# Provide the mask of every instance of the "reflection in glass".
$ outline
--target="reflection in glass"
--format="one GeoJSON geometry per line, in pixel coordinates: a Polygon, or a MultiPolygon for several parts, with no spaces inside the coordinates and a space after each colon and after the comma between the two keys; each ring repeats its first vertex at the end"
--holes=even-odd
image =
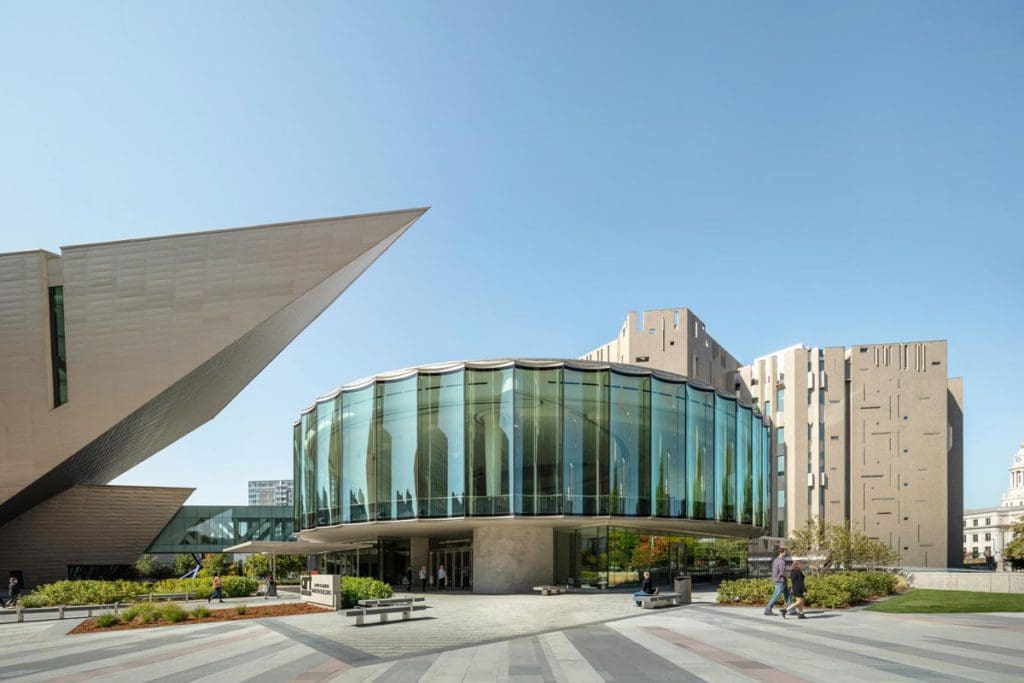
{"type": "Polygon", "coordinates": [[[420,375],[419,380],[419,426],[416,470],[419,517],[458,516],[464,514],[464,431],[465,427],[464,404],[464,375],[462,371],[439,375],[420,375]]]}
{"type": "Polygon", "coordinates": [[[513,429],[513,387],[512,368],[496,370],[466,370],[466,433],[469,494],[469,515],[506,515],[510,513],[511,470],[510,466],[511,436],[513,429]]]}
{"type": "Polygon", "coordinates": [[[692,519],[714,519],[715,508],[714,471],[713,449],[714,445],[714,392],[698,389],[692,386],[687,386],[687,516],[692,519]]]}
{"type": "Polygon", "coordinates": [[[527,515],[561,514],[562,509],[561,478],[562,386],[561,369],[536,369],[516,368],[515,373],[515,481],[515,513],[527,515]]]}
{"type": "Polygon", "coordinates": [[[316,405],[316,465],[315,470],[316,484],[315,488],[317,524],[321,526],[340,524],[339,488],[341,476],[340,467],[340,415],[338,409],[339,399],[333,398],[316,405]]]}
{"type": "Polygon", "coordinates": [[[653,515],[661,517],[685,517],[685,494],[686,456],[685,426],[686,384],[672,383],[655,378],[651,379],[651,429],[652,485],[654,504],[653,515]]]}
{"type": "Polygon", "coordinates": [[[608,515],[608,419],[608,371],[579,371],[566,368],[564,372],[563,469],[566,514],[608,515]]]}
{"type": "Polygon", "coordinates": [[[380,414],[380,428],[376,461],[377,473],[377,519],[406,519],[415,518],[418,509],[415,497],[415,465],[417,450],[417,376],[404,379],[377,383],[377,388],[381,403],[380,414]]]}
{"type": "Polygon", "coordinates": [[[342,516],[344,523],[370,521],[375,492],[375,471],[373,455],[374,384],[342,394],[343,491],[342,516]]]}
{"type": "Polygon", "coordinates": [[[610,471],[609,512],[614,515],[645,516],[650,514],[650,378],[646,376],[630,376],[612,372],[610,376],[610,471]]]}
{"type": "Polygon", "coordinates": [[[737,409],[737,458],[736,477],[738,482],[737,493],[737,509],[739,516],[737,521],[744,524],[751,524],[753,520],[752,483],[753,453],[751,440],[752,418],[752,409],[740,406],[737,409]]]}
{"type": "Polygon", "coordinates": [[[301,494],[296,486],[296,497],[301,500],[303,527],[315,526],[316,512],[316,461],[315,457],[317,437],[316,422],[316,413],[315,409],[303,415],[301,419],[302,429],[302,447],[303,457],[301,478],[301,494]]]}
{"type": "Polygon", "coordinates": [[[770,474],[771,442],[771,432],[768,423],[762,423],[761,432],[762,437],[761,441],[762,449],[762,477],[760,481],[762,486],[762,516],[765,526],[769,525],[771,517],[769,512],[771,503],[770,496],[770,481],[772,477],[770,474]]]}
{"type": "Polygon", "coordinates": [[[716,496],[715,519],[722,521],[736,521],[736,402],[716,395],[715,402],[715,479],[716,496]]]}
{"type": "Polygon", "coordinates": [[[301,479],[300,474],[302,470],[303,455],[302,450],[302,431],[301,420],[293,425],[293,511],[294,527],[300,529],[304,527],[302,520],[301,499],[299,486],[301,479]]]}
{"type": "Polygon", "coordinates": [[[754,518],[753,525],[758,526],[765,526],[765,521],[763,515],[763,506],[762,502],[763,490],[759,483],[764,479],[766,473],[763,467],[762,448],[762,433],[761,429],[762,421],[757,415],[752,415],[750,432],[751,436],[752,463],[752,505],[754,518]]]}
{"type": "Polygon", "coordinates": [[[738,407],[735,400],[685,382],[603,369],[577,369],[560,366],[457,370],[444,373],[421,372],[400,380],[381,380],[325,400],[300,417],[294,428],[295,518],[301,528],[382,520],[455,517],[467,515],[617,515],[716,520],[766,526],[770,522],[771,430],[750,407],[738,407]]]}

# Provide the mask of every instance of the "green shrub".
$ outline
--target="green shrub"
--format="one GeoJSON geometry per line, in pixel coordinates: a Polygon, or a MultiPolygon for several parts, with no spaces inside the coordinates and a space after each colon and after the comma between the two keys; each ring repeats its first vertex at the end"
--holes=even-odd
{"type": "Polygon", "coordinates": [[[95,619],[95,623],[99,626],[105,628],[113,626],[120,622],[120,618],[112,613],[104,613],[99,615],[95,619]]]}
{"type": "Polygon", "coordinates": [[[142,624],[147,624],[162,620],[163,614],[163,606],[151,603],[140,603],[125,612],[133,612],[132,620],[142,624]]]}
{"type": "Polygon", "coordinates": [[[721,603],[756,604],[765,605],[771,596],[774,586],[768,578],[753,579],[723,580],[719,587],[717,600],[721,603]]]}
{"type": "Polygon", "coordinates": [[[360,600],[386,598],[393,596],[393,590],[388,584],[368,577],[343,577],[341,581],[341,596],[343,607],[354,607],[360,600]]]}
{"type": "Polygon", "coordinates": [[[121,617],[126,622],[134,621],[139,614],[139,605],[134,605],[123,611],[121,617]]]}
{"type": "Polygon", "coordinates": [[[247,608],[245,604],[241,604],[236,607],[235,610],[238,615],[245,615],[247,610],[247,608]]]}
{"type": "Polygon", "coordinates": [[[49,604],[45,597],[35,594],[20,597],[19,600],[21,606],[27,608],[31,608],[48,606],[49,604]]]}
{"type": "MultiPolygon", "coordinates": [[[[808,606],[813,606],[834,608],[847,607],[861,603],[873,596],[894,595],[899,584],[899,577],[893,573],[881,571],[845,571],[810,575],[806,577],[806,602],[808,606]]],[[[769,579],[742,579],[734,581],[722,581],[718,593],[718,602],[755,605],[765,605],[771,596],[774,586],[769,579]]]]}
{"type": "MultiPolygon", "coordinates": [[[[156,582],[152,587],[152,593],[190,593],[200,598],[209,598],[213,591],[212,578],[190,578],[188,579],[169,579],[156,582]]],[[[258,588],[258,580],[249,577],[231,576],[223,576],[222,581],[222,589],[225,597],[247,597],[255,594],[258,588]]]]}
{"type": "Polygon", "coordinates": [[[162,606],[161,615],[163,619],[172,623],[178,623],[187,619],[189,614],[177,603],[167,603],[162,606]]]}
{"type": "Polygon", "coordinates": [[[135,596],[149,591],[149,584],[121,580],[115,581],[96,581],[86,580],[76,581],[64,580],[42,586],[36,589],[33,594],[33,602],[38,606],[106,604],[117,602],[130,602],[135,596]]]}
{"type": "Polygon", "coordinates": [[[207,617],[211,614],[211,610],[207,607],[203,606],[198,606],[191,611],[191,616],[197,619],[201,619],[207,617]]]}

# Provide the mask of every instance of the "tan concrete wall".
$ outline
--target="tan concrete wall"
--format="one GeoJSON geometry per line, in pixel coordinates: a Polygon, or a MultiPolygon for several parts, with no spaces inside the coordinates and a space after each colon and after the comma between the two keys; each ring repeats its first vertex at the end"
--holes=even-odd
{"type": "Polygon", "coordinates": [[[29,587],[68,578],[67,565],[131,565],[137,560],[191,494],[193,489],[179,488],[125,486],[75,486],[35,507],[12,522],[0,527],[0,576],[6,577],[11,569],[24,572],[25,585],[29,587]]]}
{"type": "Polygon", "coordinates": [[[905,567],[946,567],[949,555],[949,441],[946,357],[946,341],[854,346],[849,349],[850,394],[850,514],[852,522],[870,536],[882,540],[900,552],[905,567]]]}
{"type": "Polygon", "coordinates": [[[929,571],[909,574],[915,588],[923,588],[943,590],[955,590],[977,592],[1016,593],[1024,593],[1024,574],[1008,572],[951,572],[929,571]]]}
{"type": "Polygon", "coordinates": [[[504,525],[500,527],[478,527],[473,530],[473,588],[476,593],[494,594],[528,592],[535,586],[554,583],[554,529],[544,527],[504,525]]]}

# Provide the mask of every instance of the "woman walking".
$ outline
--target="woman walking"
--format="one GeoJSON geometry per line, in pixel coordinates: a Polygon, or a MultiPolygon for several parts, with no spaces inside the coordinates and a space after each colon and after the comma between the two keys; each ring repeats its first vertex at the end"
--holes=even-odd
{"type": "Polygon", "coordinates": [[[800,620],[806,618],[804,614],[805,600],[805,579],[802,569],[802,563],[799,561],[795,561],[792,566],[790,574],[792,589],[792,594],[794,599],[792,604],[783,608],[781,613],[784,619],[788,613],[797,615],[800,620]]]}

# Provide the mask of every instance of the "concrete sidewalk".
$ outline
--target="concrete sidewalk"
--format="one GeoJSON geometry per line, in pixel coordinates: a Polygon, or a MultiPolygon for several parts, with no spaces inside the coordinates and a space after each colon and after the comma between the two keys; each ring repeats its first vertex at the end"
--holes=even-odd
{"type": "Polygon", "coordinates": [[[800,621],[764,616],[761,608],[715,606],[702,591],[694,605],[656,610],[637,610],[625,593],[499,596],[428,594],[426,618],[360,628],[338,613],[67,636],[52,622],[3,627],[0,643],[0,678],[33,681],[65,680],[264,681],[630,681],[903,681],[1018,681],[1024,679],[1024,614],[893,615],[862,611],[808,610],[809,619],[800,621]]]}

